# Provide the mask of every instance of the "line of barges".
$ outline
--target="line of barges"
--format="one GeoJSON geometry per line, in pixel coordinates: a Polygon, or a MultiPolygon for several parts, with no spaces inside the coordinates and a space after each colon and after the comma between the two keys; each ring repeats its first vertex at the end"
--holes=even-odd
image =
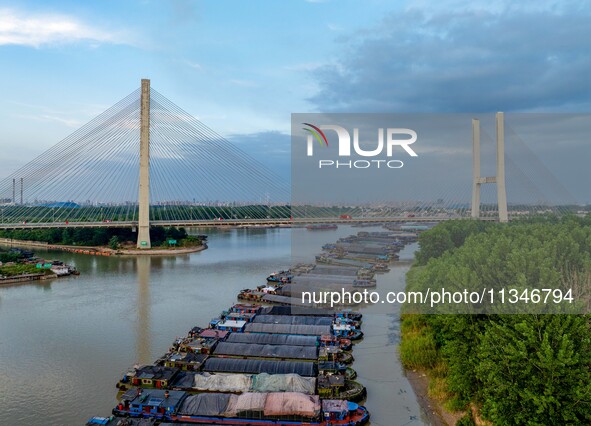
{"type": "Polygon", "coordinates": [[[352,291],[376,285],[375,274],[388,270],[388,263],[398,259],[397,252],[407,243],[416,240],[416,234],[406,233],[401,239],[399,232],[360,232],[354,235],[325,246],[313,265],[297,265],[287,270],[270,274],[265,285],[241,291],[237,298],[249,302],[236,304],[210,321],[206,328],[193,327],[186,336],[175,340],[167,353],[150,365],[136,365],[116,384],[121,392],[120,401],[114,409],[111,417],[94,417],[86,424],[155,425],[186,423],[229,425],[362,425],[370,419],[366,407],[356,404],[366,397],[366,388],[354,380],[357,373],[351,368],[353,341],[363,338],[361,315],[347,309],[332,311],[298,303],[300,288],[346,288],[352,291]]]}

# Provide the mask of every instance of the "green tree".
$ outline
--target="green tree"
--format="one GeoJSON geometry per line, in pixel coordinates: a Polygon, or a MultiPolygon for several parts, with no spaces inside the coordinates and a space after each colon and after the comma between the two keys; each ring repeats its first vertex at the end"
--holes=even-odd
{"type": "Polygon", "coordinates": [[[482,383],[480,394],[483,416],[497,425],[570,425],[590,424],[591,420],[591,341],[588,318],[584,316],[568,315],[516,315],[499,317],[488,325],[478,349],[479,364],[476,369],[476,375],[482,383]]]}
{"type": "Polygon", "coordinates": [[[119,241],[118,237],[114,235],[110,238],[108,243],[110,248],[114,250],[117,250],[119,246],[119,241]]]}
{"type": "Polygon", "coordinates": [[[437,258],[447,251],[455,247],[454,246],[449,231],[443,227],[437,226],[423,234],[422,233],[419,239],[420,251],[417,252],[416,259],[419,265],[425,265],[432,258],[437,258]]]}

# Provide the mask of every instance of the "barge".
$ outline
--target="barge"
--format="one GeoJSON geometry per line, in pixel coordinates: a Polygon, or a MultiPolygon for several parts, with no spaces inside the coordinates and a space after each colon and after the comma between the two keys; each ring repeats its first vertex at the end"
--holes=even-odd
{"type": "Polygon", "coordinates": [[[297,392],[244,393],[239,395],[228,393],[211,394],[207,393],[192,395],[182,391],[172,391],[131,389],[124,394],[121,401],[113,410],[113,415],[155,419],[165,421],[201,424],[228,425],[280,425],[359,426],[369,422],[369,414],[366,408],[350,401],[338,400],[320,400],[318,395],[308,395],[297,392]]]}

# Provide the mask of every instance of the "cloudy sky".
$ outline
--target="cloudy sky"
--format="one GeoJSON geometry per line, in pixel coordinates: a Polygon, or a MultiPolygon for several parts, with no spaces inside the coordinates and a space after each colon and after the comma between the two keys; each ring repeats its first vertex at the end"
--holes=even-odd
{"type": "MultiPolygon", "coordinates": [[[[284,172],[289,166],[291,112],[427,112],[432,113],[509,111],[578,113],[591,111],[591,3],[567,0],[485,1],[290,0],[280,1],[179,0],[31,1],[0,1],[0,178],[8,175],[137,88],[141,78],[149,78],[159,92],[269,166],[284,172]]],[[[591,202],[591,194],[572,170],[587,169],[584,153],[568,156],[561,149],[565,161],[547,167],[566,184],[577,200],[591,202]]],[[[550,146],[539,147],[526,140],[534,151],[540,149],[540,160],[555,158],[550,146]]]]}

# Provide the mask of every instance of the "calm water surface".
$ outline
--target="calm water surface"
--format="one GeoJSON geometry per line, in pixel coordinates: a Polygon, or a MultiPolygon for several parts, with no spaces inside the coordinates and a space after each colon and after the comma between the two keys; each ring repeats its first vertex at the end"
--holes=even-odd
{"type": "MultiPolygon", "coordinates": [[[[0,287],[0,399],[1,419],[9,419],[12,425],[81,425],[93,415],[108,415],[116,402],[115,382],[133,363],[148,363],[165,353],[174,337],[184,335],[194,325],[205,326],[209,320],[236,301],[235,296],[240,289],[261,284],[269,273],[287,267],[294,261],[311,261],[323,244],[361,230],[342,226],[336,231],[308,231],[304,229],[265,229],[209,231],[209,250],[179,257],[149,257],[125,258],[95,257],[62,252],[37,252],[40,256],[61,260],[76,265],[82,275],[43,283],[0,287]]],[[[397,355],[399,336],[398,307],[389,305],[363,307],[365,339],[354,348],[355,368],[362,383],[368,388],[369,399],[366,405],[372,414],[372,425],[421,425],[426,423],[410,386],[403,374],[397,355]]],[[[404,288],[404,277],[407,267],[396,267],[389,273],[378,277],[379,292],[404,288]]],[[[412,258],[413,246],[402,252],[408,258],[412,258]]]]}

